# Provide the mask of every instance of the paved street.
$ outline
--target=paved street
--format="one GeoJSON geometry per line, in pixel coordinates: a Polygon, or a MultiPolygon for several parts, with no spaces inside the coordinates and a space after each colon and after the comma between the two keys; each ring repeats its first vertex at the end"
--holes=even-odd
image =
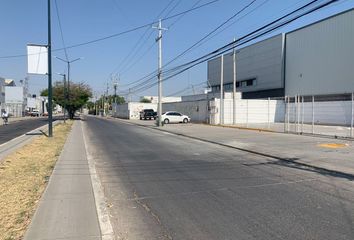
{"type": "MultiPolygon", "coordinates": [[[[89,151],[96,163],[96,169],[99,175],[109,207],[113,229],[117,237],[125,239],[297,239],[354,239],[354,186],[353,179],[338,175],[329,175],[283,163],[279,160],[224,147],[129,124],[119,121],[87,116],[85,124],[89,151]]],[[[286,155],[286,147],[282,153],[286,155]]]]}
{"type": "Polygon", "coordinates": [[[21,121],[12,122],[10,117],[9,122],[9,124],[5,126],[6,125],[2,125],[2,121],[1,119],[0,134],[0,144],[2,144],[10,140],[26,133],[30,131],[46,124],[47,124],[47,118],[32,118],[21,121]]]}

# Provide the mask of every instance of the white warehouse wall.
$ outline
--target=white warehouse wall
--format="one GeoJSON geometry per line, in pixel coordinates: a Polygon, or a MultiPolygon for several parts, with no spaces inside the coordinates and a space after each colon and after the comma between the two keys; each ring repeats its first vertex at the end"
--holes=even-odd
{"type": "MultiPolygon", "coordinates": [[[[297,118],[299,122],[312,123],[313,111],[314,113],[314,124],[349,126],[352,118],[351,114],[352,104],[354,104],[350,101],[315,102],[313,106],[311,102],[298,103],[297,110],[295,103],[289,103],[287,107],[283,100],[236,100],[236,124],[255,123],[270,123],[287,121],[288,117],[285,114],[289,113],[289,120],[292,124],[297,118]]],[[[163,111],[177,111],[189,116],[192,122],[201,122],[213,124],[220,124],[220,99],[215,99],[208,102],[207,100],[191,101],[168,103],[163,103],[163,111]]],[[[141,103],[132,103],[118,104],[114,107],[113,116],[128,119],[139,119],[139,112],[143,109],[157,109],[157,104],[141,103]]],[[[233,124],[233,99],[224,99],[224,124],[233,124]]]]}
{"type": "Polygon", "coordinates": [[[127,119],[139,119],[140,113],[143,109],[152,109],[155,111],[157,111],[157,104],[153,103],[145,103],[135,102],[132,102],[128,103],[113,105],[113,116],[115,117],[127,119]]]}
{"type": "Polygon", "coordinates": [[[304,95],[320,95],[349,93],[354,92],[354,70],[353,66],[354,58],[354,9],[346,12],[286,34],[285,91],[286,96],[304,95]]]}
{"type": "MultiPolygon", "coordinates": [[[[285,106],[284,101],[280,100],[236,100],[236,124],[251,123],[255,123],[280,122],[284,122],[285,106]]],[[[220,124],[220,99],[216,99],[210,102],[210,107],[211,111],[210,118],[210,124],[220,124]]],[[[224,124],[233,124],[233,99],[224,99],[224,124]]]]}
{"type": "Polygon", "coordinates": [[[162,107],[163,111],[163,112],[172,111],[176,111],[186,115],[190,117],[192,122],[207,122],[208,118],[208,105],[207,100],[198,100],[196,101],[188,101],[180,102],[168,103],[164,103],[162,107]]]}
{"type": "Polygon", "coordinates": [[[301,122],[303,118],[304,123],[312,123],[313,112],[314,114],[314,124],[335,125],[341,125],[350,126],[351,118],[351,113],[352,105],[351,101],[332,101],[330,102],[315,102],[312,107],[312,102],[308,102],[300,103],[296,106],[294,103],[290,103],[288,111],[289,113],[289,118],[290,122],[295,122],[296,118],[301,122]]]}

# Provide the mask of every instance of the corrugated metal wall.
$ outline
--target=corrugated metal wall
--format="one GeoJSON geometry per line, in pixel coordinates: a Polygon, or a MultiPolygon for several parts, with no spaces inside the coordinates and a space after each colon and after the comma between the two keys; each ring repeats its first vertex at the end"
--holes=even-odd
{"type": "MultiPolygon", "coordinates": [[[[239,91],[244,92],[283,88],[284,84],[282,77],[282,71],[283,35],[281,34],[248,46],[237,51],[237,82],[252,79],[256,79],[256,84],[253,86],[239,87],[239,91]]],[[[220,71],[221,63],[220,57],[219,57],[208,62],[208,77],[209,83],[213,86],[220,85],[220,71]]],[[[224,83],[233,83],[233,54],[224,54],[224,83]]]]}
{"type": "Polygon", "coordinates": [[[354,9],[345,13],[330,18],[287,34],[286,41],[285,91],[287,96],[302,95],[317,95],[334,94],[349,93],[354,91],[354,9]]]}

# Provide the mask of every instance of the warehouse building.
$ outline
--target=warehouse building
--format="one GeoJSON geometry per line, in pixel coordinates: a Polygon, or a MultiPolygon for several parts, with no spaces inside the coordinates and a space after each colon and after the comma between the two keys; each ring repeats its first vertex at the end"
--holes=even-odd
{"type": "MultiPolygon", "coordinates": [[[[240,49],[236,50],[237,82],[237,91],[242,92],[242,98],[247,99],[289,96],[309,96],[316,95],[328,100],[332,99],[337,100],[344,98],[348,99],[354,90],[354,8],[285,34],[281,34],[240,49]]],[[[220,92],[221,72],[221,57],[208,61],[208,80],[214,94],[220,92]]],[[[233,53],[224,54],[223,65],[224,75],[223,79],[225,92],[231,92],[233,88],[233,53]]]]}
{"type": "Polygon", "coordinates": [[[288,96],[303,95],[301,96],[314,95],[320,95],[330,97],[332,96],[337,98],[343,95],[351,93],[354,91],[354,11],[353,9],[286,34],[286,56],[285,79],[285,94],[288,96]]]}

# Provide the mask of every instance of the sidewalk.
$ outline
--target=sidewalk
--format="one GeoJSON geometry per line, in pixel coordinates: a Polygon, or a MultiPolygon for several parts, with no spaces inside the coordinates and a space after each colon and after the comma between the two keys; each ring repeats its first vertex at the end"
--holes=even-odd
{"type": "Polygon", "coordinates": [[[49,183],[40,201],[34,216],[25,236],[25,240],[57,239],[76,240],[95,240],[101,239],[101,235],[91,180],[81,125],[81,121],[75,121],[73,128],[66,142],[52,174],[50,178],[49,183]]]}
{"type": "Polygon", "coordinates": [[[200,124],[169,124],[159,128],[155,127],[155,121],[128,120],[118,119],[118,120],[150,128],[161,130],[183,136],[213,143],[264,156],[286,164],[297,164],[291,167],[307,168],[308,167],[315,168],[315,171],[321,171],[327,174],[340,174],[347,178],[354,179],[354,142],[349,140],[343,140],[331,138],[308,136],[304,136],[292,134],[288,134],[239,129],[235,128],[223,127],[200,124]]]}

